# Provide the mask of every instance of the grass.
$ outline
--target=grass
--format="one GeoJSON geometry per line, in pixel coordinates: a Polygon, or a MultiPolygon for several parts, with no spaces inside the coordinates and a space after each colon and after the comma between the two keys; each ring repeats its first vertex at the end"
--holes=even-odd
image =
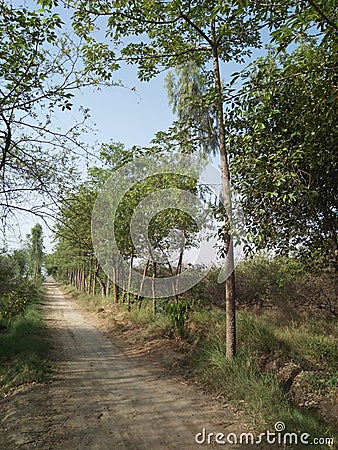
{"type": "MultiPolygon", "coordinates": [[[[317,368],[321,374],[318,380],[315,372],[311,372],[313,387],[332,394],[333,390],[337,388],[337,342],[331,334],[333,328],[329,325],[325,328],[317,329],[317,333],[311,331],[316,322],[280,326],[265,317],[258,317],[242,310],[237,317],[237,337],[238,353],[232,361],[226,358],[224,341],[225,331],[225,317],[214,316],[207,311],[204,318],[201,312],[192,318],[205,324],[206,318],[209,324],[208,331],[204,334],[193,362],[193,370],[196,377],[211,390],[227,397],[230,401],[244,410],[246,416],[256,429],[270,428],[278,421],[284,422],[288,432],[305,432],[314,437],[334,436],[332,427],[307,410],[301,409],[292,403],[288,394],[284,392],[275,372],[262,369],[261,363],[264,358],[280,358],[284,361],[292,361],[296,364],[303,365],[313,370],[317,368]],[[215,323],[209,323],[213,317],[215,323]]],[[[199,324],[194,324],[192,329],[200,329],[199,324]]],[[[296,449],[307,447],[298,444],[296,449]]],[[[323,449],[332,447],[321,445],[323,449]]]]}
{"type": "Polygon", "coordinates": [[[35,382],[42,382],[48,379],[51,371],[48,356],[48,346],[46,338],[46,330],[43,321],[42,314],[38,298],[32,303],[27,307],[22,315],[14,319],[9,326],[7,332],[0,335],[0,397],[4,396],[12,389],[24,384],[35,382]]]}
{"type": "Polygon", "coordinates": [[[229,361],[225,355],[225,348],[221,343],[204,343],[200,349],[194,363],[194,371],[199,380],[213,391],[227,396],[232,403],[244,410],[247,420],[257,429],[273,428],[274,423],[281,421],[285,423],[287,432],[306,432],[313,436],[327,436],[329,427],[318,420],[318,418],[305,411],[298,409],[290,403],[288,398],[282,390],[274,373],[264,372],[260,369],[254,356],[249,351],[239,352],[233,360],[229,361]]]}
{"type": "Polygon", "coordinates": [[[323,368],[328,368],[336,366],[338,368],[337,363],[338,347],[336,338],[332,335],[325,334],[325,328],[323,328],[321,333],[314,333],[309,326],[304,324],[298,327],[294,326],[283,327],[283,329],[277,330],[276,334],[280,337],[281,341],[287,343],[289,347],[289,353],[290,357],[302,362],[306,366],[314,368],[320,366],[323,368]]]}
{"type": "MultiPolygon", "coordinates": [[[[130,312],[127,313],[128,320],[132,322],[133,324],[137,324],[144,327],[148,327],[161,330],[165,333],[169,330],[170,326],[170,321],[168,317],[164,314],[160,314],[156,317],[154,317],[153,312],[152,299],[144,299],[141,309],[137,307],[132,308],[130,312]]],[[[163,305],[162,305],[161,301],[158,301],[158,309],[162,310],[161,309],[163,305]]]]}
{"type": "Polygon", "coordinates": [[[85,303],[88,309],[94,312],[101,312],[107,304],[112,304],[112,300],[111,297],[104,297],[100,294],[91,295],[93,294],[83,293],[79,292],[76,288],[71,285],[62,285],[62,289],[65,294],[75,299],[85,303]]]}

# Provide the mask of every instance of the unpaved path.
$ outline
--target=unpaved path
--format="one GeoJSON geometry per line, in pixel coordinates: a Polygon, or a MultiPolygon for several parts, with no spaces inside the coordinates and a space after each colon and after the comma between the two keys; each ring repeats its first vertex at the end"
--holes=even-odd
{"type": "MultiPolygon", "coordinates": [[[[137,363],[118,348],[81,313],[73,302],[65,298],[56,284],[48,284],[45,308],[46,319],[55,352],[56,374],[52,382],[46,386],[32,385],[13,394],[0,403],[2,410],[0,414],[2,429],[0,433],[0,450],[27,449],[80,450],[84,449],[101,450],[109,449],[144,450],[189,450],[204,447],[195,443],[195,435],[204,428],[209,432],[221,432],[225,434],[238,431],[235,416],[207,396],[197,392],[195,388],[173,380],[137,363]]],[[[245,448],[227,444],[226,448],[245,448]]]]}

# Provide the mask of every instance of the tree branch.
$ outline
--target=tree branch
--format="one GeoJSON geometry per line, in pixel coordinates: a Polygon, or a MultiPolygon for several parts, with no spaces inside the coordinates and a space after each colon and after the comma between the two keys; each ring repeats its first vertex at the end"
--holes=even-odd
{"type": "Polygon", "coordinates": [[[321,10],[314,0],[307,0],[307,1],[318,13],[327,23],[337,31],[338,31],[338,25],[329,17],[321,10]]]}
{"type": "Polygon", "coordinates": [[[3,169],[5,165],[8,152],[10,148],[12,138],[11,131],[10,123],[7,120],[3,114],[1,114],[1,116],[6,125],[7,130],[8,131],[4,133],[5,137],[5,143],[4,147],[2,151],[2,158],[0,164],[0,170],[2,170],[3,169]]]}
{"type": "Polygon", "coordinates": [[[214,44],[213,42],[204,31],[193,22],[192,21],[189,17],[184,14],[181,13],[181,18],[185,20],[191,27],[195,29],[195,31],[207,41],[211,48],[214,44]]]}

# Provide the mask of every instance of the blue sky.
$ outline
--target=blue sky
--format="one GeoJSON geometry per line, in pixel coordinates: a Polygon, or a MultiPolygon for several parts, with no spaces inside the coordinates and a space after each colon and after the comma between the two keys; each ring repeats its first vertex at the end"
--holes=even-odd
{"type": "Polygon", "coordinates": [[[77,102],[89,107],[91,111],[91,119],[95,123],[98,130],[96,137],[99,141],[104,142],[111,140],[124,142],[128,147],[134,145],[148,145],[158,130],[166,130],[172,122],[174,117],[168,105],[164,83],[164,75],[162,74],[149,82],[138,82],[135,69],[130,66],[120,72],[119,77],[126,84],[126,88],[117,87],[105,88],[97,92],[87,92],[81,96],[77,96],[77,102]],[[136,92],[130,89],[134,86],[136,87],[136,92]]]}

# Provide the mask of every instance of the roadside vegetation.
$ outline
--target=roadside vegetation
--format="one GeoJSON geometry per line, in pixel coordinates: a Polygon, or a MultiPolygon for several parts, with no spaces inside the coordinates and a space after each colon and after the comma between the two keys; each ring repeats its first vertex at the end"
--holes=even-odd
{"type": "Polygon", "coordinates": [[[11,316],[11,321],[4,326],[4,322],[0,321],[0,398],[8,393],[11,389],[34,382],[43,382],[47,380],[51,372],[51,368],[48,356],[48,346],[46,338],[46,331],[40,306],[43,293],[41,290],[32,289],[25,305],[23,305],[19,314],[16,313],[11,316]]]}
{"type": "MultiPolygon", "coordinates": [[[[232,359],[227,358],[224,338],[226,323],[217,287],[212,291],[210,287],[218,273],[216,269],[210,272],[207,278],[189,292],[185,293],[177,304],[175,299],[159,299],[157,313],[153,314],[152,299],[144,299],[141,306],[133,298],[130,303],[121,297],[119,304],[114,304],[113,297],[80,293],[70,285],[65,285],[65,291],[78,299],[88,308],[106,318],[119,331],[134,330],[133,341],[135,345],[155,345],[176,342],[176,351],[183,354],[180,360],[180,373],[196,380],[211,393],[222,397],[244,413],[245,421],[256,431],[272,429],[275,422],[281,421],[285,423],[285,430],[289,432],[307,432],[313,437],[326,437],[335,436],[338,378],[338,351],[336,311],[334,307],[336,299],[333,278],[331,287],[326,283],[326,298],[322,299],[322,291],[316,291],[316,285],[335,275],[329,272],[314,276],[305,265],[296,260],[279,257],[258,256],[242,262],[237,268],[238,285],[242,286],[237,317],[237,356],[232,359]],[[308,287],[306,292],[301,288],[305,282],[308,287]],[[243,279],[251,279],[246,285],[243,279]]],[[[325,444],[320,448],[335,448],[325,444]]]]}
{"type": "Polygon", "coordinates": [[[0,262],[0,398],[7,394],[12,389],[29,383],[46,381],[50,373],[50,364],[48,358],[48,346],[41,308],[44,292],[42,285],[42,277],[41,273],[43,249],[42,239],[42,230],[40,225],[36,225],[29,236],[25,247],[10,254],[1,255],[0,262]]]}

